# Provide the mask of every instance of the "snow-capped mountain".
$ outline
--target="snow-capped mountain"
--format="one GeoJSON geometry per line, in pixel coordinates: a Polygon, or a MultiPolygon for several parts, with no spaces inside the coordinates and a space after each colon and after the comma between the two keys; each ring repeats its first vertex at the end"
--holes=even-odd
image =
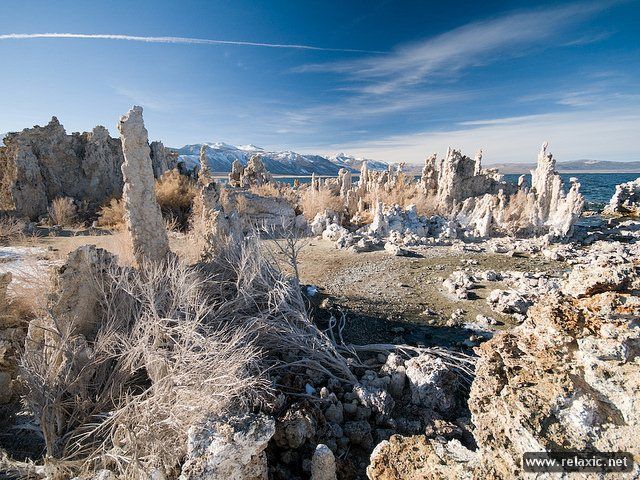
{"type": "MultiPolygon", "coordinates": [[[[235,146],[220,142],[215,143],[191,144],[175,150],[178,154],[178,161],[183,162],[185,167],[192,169],[199,165],[199,153],[203,144],[206,148],[206,156],[210,170],[217,173],[226,173],[230,171],[232,163],[237,160],[245,166],[252,155],[260,154],[268,171],[274,174],[285,175],[310,175],[314,173],[318,175],[337,175],[340,168],[345,168],[358,173],[363,160],[342,153],[331,157],[309,154],[300,154],[292,151],[270,152],[250,144],[248,145],[235,146]]],[[[375,161],[369,161],[369,168],[376,169],[387,169],[387,163],[375,161]]]]}
{"type": "Polygon", "coordinates": [[[344,153],[339,153],[335,155],[327,157],[329,161],[343,168],[354,170],[359,172],[364,161],[367,160],[368,168],[372,170],[385,170],[388,168],[388,164],[384,162],[352,156],[344,153]]]}

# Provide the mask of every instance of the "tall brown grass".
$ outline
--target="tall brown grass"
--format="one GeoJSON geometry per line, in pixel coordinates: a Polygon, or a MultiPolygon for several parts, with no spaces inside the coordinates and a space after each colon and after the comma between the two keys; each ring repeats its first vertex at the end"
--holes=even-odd
{"type": "Polygon", "coordinates": [[[403,182],[401,181],[389,189],[382,188],[365,196],[366,203],[374,206],[376,201],[380,201],[386,205],[392,205],[396,204],[405,208],[411,205],[415,205],[418,215],[429,216],[438,214],[439,212],[437,199],[435,195],[426,195],[417,183],[411,182],[403,182]]]}
{"type": "Polygon", "coordinates": [[[250,186],[249,191],[257,195],[268,197],[284,198],[285,199],[294,206],[298,203],[298,197],[296,191],[288,184],[280,182],[280,183],[273,182],[257,186],[250,186]]]}
{"type": "Polygon", "coordinates": [[[198,190],[197,183],[191,178],[181,174],[175,169],[164,173],[160,179],[156,182],[156,198],[165,219],[173,219],[180,230],[185,231],[187,229],[194,203],[194,200],[198,194],[198,190]]]}
{"type": "Polygon", "coordinates": [[[101,207],[98,213],[98,218],[97,223],[99,226],[120,229],[124,228],[124,217],[125,209],[123,200],[120,198],[113,198],[105,205],[101,207]]]}
{"type": "Polygon", "coordinates": [[[318,213],[322,213],[325,211],[331,211],[339,214],[343,212],[345,208],[344,203],[344,199],[337,195],[327,188],[322,187],[318,192],[308,187],[302,194],[300,200],[300,208],[306,219],[311,221],[318,213]]]}

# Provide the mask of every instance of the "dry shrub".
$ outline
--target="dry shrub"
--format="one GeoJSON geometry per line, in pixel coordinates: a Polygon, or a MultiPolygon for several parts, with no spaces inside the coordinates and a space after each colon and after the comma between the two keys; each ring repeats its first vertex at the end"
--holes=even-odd
{"type": "Polygon", "coordinates": [[[318,191],[316,191],[311,188],[306,189],[302,194],[300,201],[300,207],[304,215],[308,220],[312,220],[317,214],[326,211],[330,211],[338,213],[342,212],[344,209],[344,200],[340,196],[333,193],[328,189],[323,187],[318,191]]]}
{"type": "Polygon", "coordinates": [[[182,175],[175,169],[164,173],[160,179],[156,182],[156,198],[164,217],[175,220],[180,230],[186,230],[192,210],[195,199],[198,193],[197,183],[192,178],[182,175]]]}
{"type": "Polygon", "coordinates": [[[419,194],[415,196],[410,198],[410,204],[414,204],[416,207],[417,213],[422,216],[429,216],[436,215],[440,213],[437,196],[433,195],[427,195],[419,191],[419,194]]]}
{"type": "Polygon", "coordinates": [[[13,277],[8,289],[9,294],[8,297],[9,303],[7,312],[15,321],[24,322],[44,314],[47,306],[48,297],[52,289],[52,279],[50,268],[43,268],[43,266],[38,264],[38,260],[32,257],[24,258],[19,272],[13,273],[13,277]]]}
{"type": "Polygon", "coordinates": [[[26,225],[23,220],[10,216],[0,216],[0,243],[9,244],[22,241],[25,237],[25,231],[26,225]]]}
{"type": "Polygon", "coordinates": [[[270,197],[283,198],[293,205],[298,204],[298,197],[296,192],[290,184],[279,182],[272,182],[258,186],[251,186],[248,191],[261,196],[270,197]]]}
{"type": "Polygon", "coordinates": [[[21,473],[58,480],[109,468],[121,478],[177,477],[186,452],[189,428],[214,415],[240,413],[272,399],[267,374],[280,376],[284,369],[294,375],[305,375],[308,368],[353,384],[358,381],[335,346],[309,319],[298,284],[288,279],[263,256],[259,238],[253,236],[239,242],[225,236],[214,240],[209,259],[195,267],[188,267],[171,258],[164,264],[145,264],[138,270],[118,267],[114,262],[95,270],[104,272],[90,288],[95,290],[101,304],[96,335],[86,338],[79,334],[72,318],[41,317],[31,324],[29,348],[23,357],[22,375],[28,392],[24,402],[36,415],[46,446],[45,464],[28,470],[23,463],[21,473]]]}
{"type": "Polygon", "coordinates": [[[78,218],[78,214],[76,206],[73,199],[68,197],[58,197],[52,201],[52,203],[48,210],[48,213],[50,221],[53,225],[58,225],[64,227],[70,227],[74,226],[78,218]]]}
{"type": "Polygon", "coordinates": [[[97,223],[99,226],[120,229],[124,228],[124,215],[125,213],[124,202],[121,197],[118,199],[114,198],[109,201],[109,203],[101,207],[97,223]]]}
{"type": "Polygon", "coordinates": [[[106,278],[96,284],[102,306],[99,330],[93,339],[77,334],[71,318],[44,318],[39,332],[37,324],[32,324],[30,334],[32,340],[23,358],[22,375],[28,389],[25,399],[29,408],[36,413],[46,446],[45,469],[49,478],[61,479],[107,467],[123,478],[148,478],[154,470],[175,478],[185,454],[189,427],[205,420],[207,416],[236,411],[245,411],[255,403],[267,387],[266,381],[258,368],[259,352],[249,331],[236,324],[232,331],[225,322],[214,321],[217,306],[205,288],[209,279],[200,272],[172,260],[163,265],[143,265],[140,270],[124,269],[111,264],[106,278]]]}
{"type": "Polygon", "coordinates": [[[396,204],[405,208],[411,205],[415,205],[418,215],[427,216],[435,215],[439,213],[437,197],[434,195],[428,195],[424,193],[419,184],[412,182],[401,181],[396,183],[391,189],[380,189],[366,195],[366,202],[373,207],[378,200],[387,205],[392,205],[396,204]]]}
{"type": "Polygon", "coordinates": [[[268,183],[258,186],[254,185],[249,188],[249,191],[253,193],[261,196],[274,197],[282,197],[281,188],[274,183],[268,183]]]}

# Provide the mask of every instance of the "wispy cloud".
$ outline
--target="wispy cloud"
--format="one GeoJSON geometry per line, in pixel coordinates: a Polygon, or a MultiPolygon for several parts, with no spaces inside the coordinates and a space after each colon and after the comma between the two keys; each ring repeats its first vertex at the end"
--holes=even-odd
{"type": "Polygon", "coordinates": [[[483,64],[506,55],[521,55],[523,47],[544,46],[564,30],[609,6],[611,1],[574,3],[566,6],[529,11],[511,13],[490,20],[474,22],[425,40],[401,47],[387,54],[345,61],[304,65],[296,69],[297,72],[330,72],[344,74],[352,81],[365,82],[360,88],[363,93],[384,94],[396,89],[421,83],[430,78],[455,74],[466,68],[483,64]]]}
{"type": "Polygon", "coordinates": [[[57,33],[12,33],[0,35],[0,40],[56,39],[76,39],[128,41],[150,43],[173,44],[200,45],[225,45],[290,49],[336,52],[367,53],[372,54],[379,54],[385,52],[358,49],[344,48],[331,48],[298,44],[285,44],[243,41],[224,40],[182,37],[165,36],[161,37],[151,36],[141,36],[113,34],[57,33]]]}
{"type": "Polygon", "coordinates": [[[457,127],[439,131],[427,131],[410,134],[390,136],[373,141],[343,145],[329,146],[327,151],[339,148],[361,156],[391,161],[421,162],[428,153],[437,152],[442,156],[449,146],[462,149],[468,155],[481,148],[485,151],[486,163],[534,161],[541,142],[548,140],[556,157],[561,160],[572,160],[583,158],[626,161],[640,159],[640,139],[637,134],[637,126],[640,122],[640,115],[637,103],[626,107],[597,108],[586,111],[574,111],[460,122],[457,127]]]}

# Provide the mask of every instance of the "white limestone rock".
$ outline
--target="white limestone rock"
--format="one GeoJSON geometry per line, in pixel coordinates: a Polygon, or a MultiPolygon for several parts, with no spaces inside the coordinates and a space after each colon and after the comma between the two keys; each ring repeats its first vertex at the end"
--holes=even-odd
{"type": "Polygon", "coordinates": [[[135,257],[139,264],[147,260],[158,262],[165,260],[170,252],[168,238],[163,218],[155,196],[155,183],[148,141],[148,134],[143,122],[142,107],[134,106],[126,115],[122,116],[118,125],[125,160],[121,167],[124,180],[123,198],[125,209],[125,223],[130,236],[135,257]]]}
{"type": "Polygon", "coordinates": [[[204,480],[215,479],[238,480],[266,480],[268,476],[268,468],[265,450],[269,441],[275,433],[275,420],[262,414],[247,414],[242,416],[215,418],[208,420],[204,424],[191,427],[188,432],[187,453],[186,459],[183,465],[179,480],[204,480]]]}
{"type": "Polygon", "coordinates": [[[640,216],[640,178],[633,181],[617,185],[615,192],[609,203],[605,208],[604,213],[612,215],[617,214],[636,216],[640,216]]]}
{"type": "Polygon", "coordinates": [[[406,374],[411,391],[411,402],[416,405],[446,413],[454,409],[457,403],[456,398],[456,392],[458,388],[458,376],[447,367],[441,358],[425,353],[406,361],[406,374]]]}
{"type": "Polygon", "coordinates": [[[311,462],[311,480],[337,480],[336,467],[335,459],[333,453],[326,444],[318,444],[315,450],[311,462]]]}

